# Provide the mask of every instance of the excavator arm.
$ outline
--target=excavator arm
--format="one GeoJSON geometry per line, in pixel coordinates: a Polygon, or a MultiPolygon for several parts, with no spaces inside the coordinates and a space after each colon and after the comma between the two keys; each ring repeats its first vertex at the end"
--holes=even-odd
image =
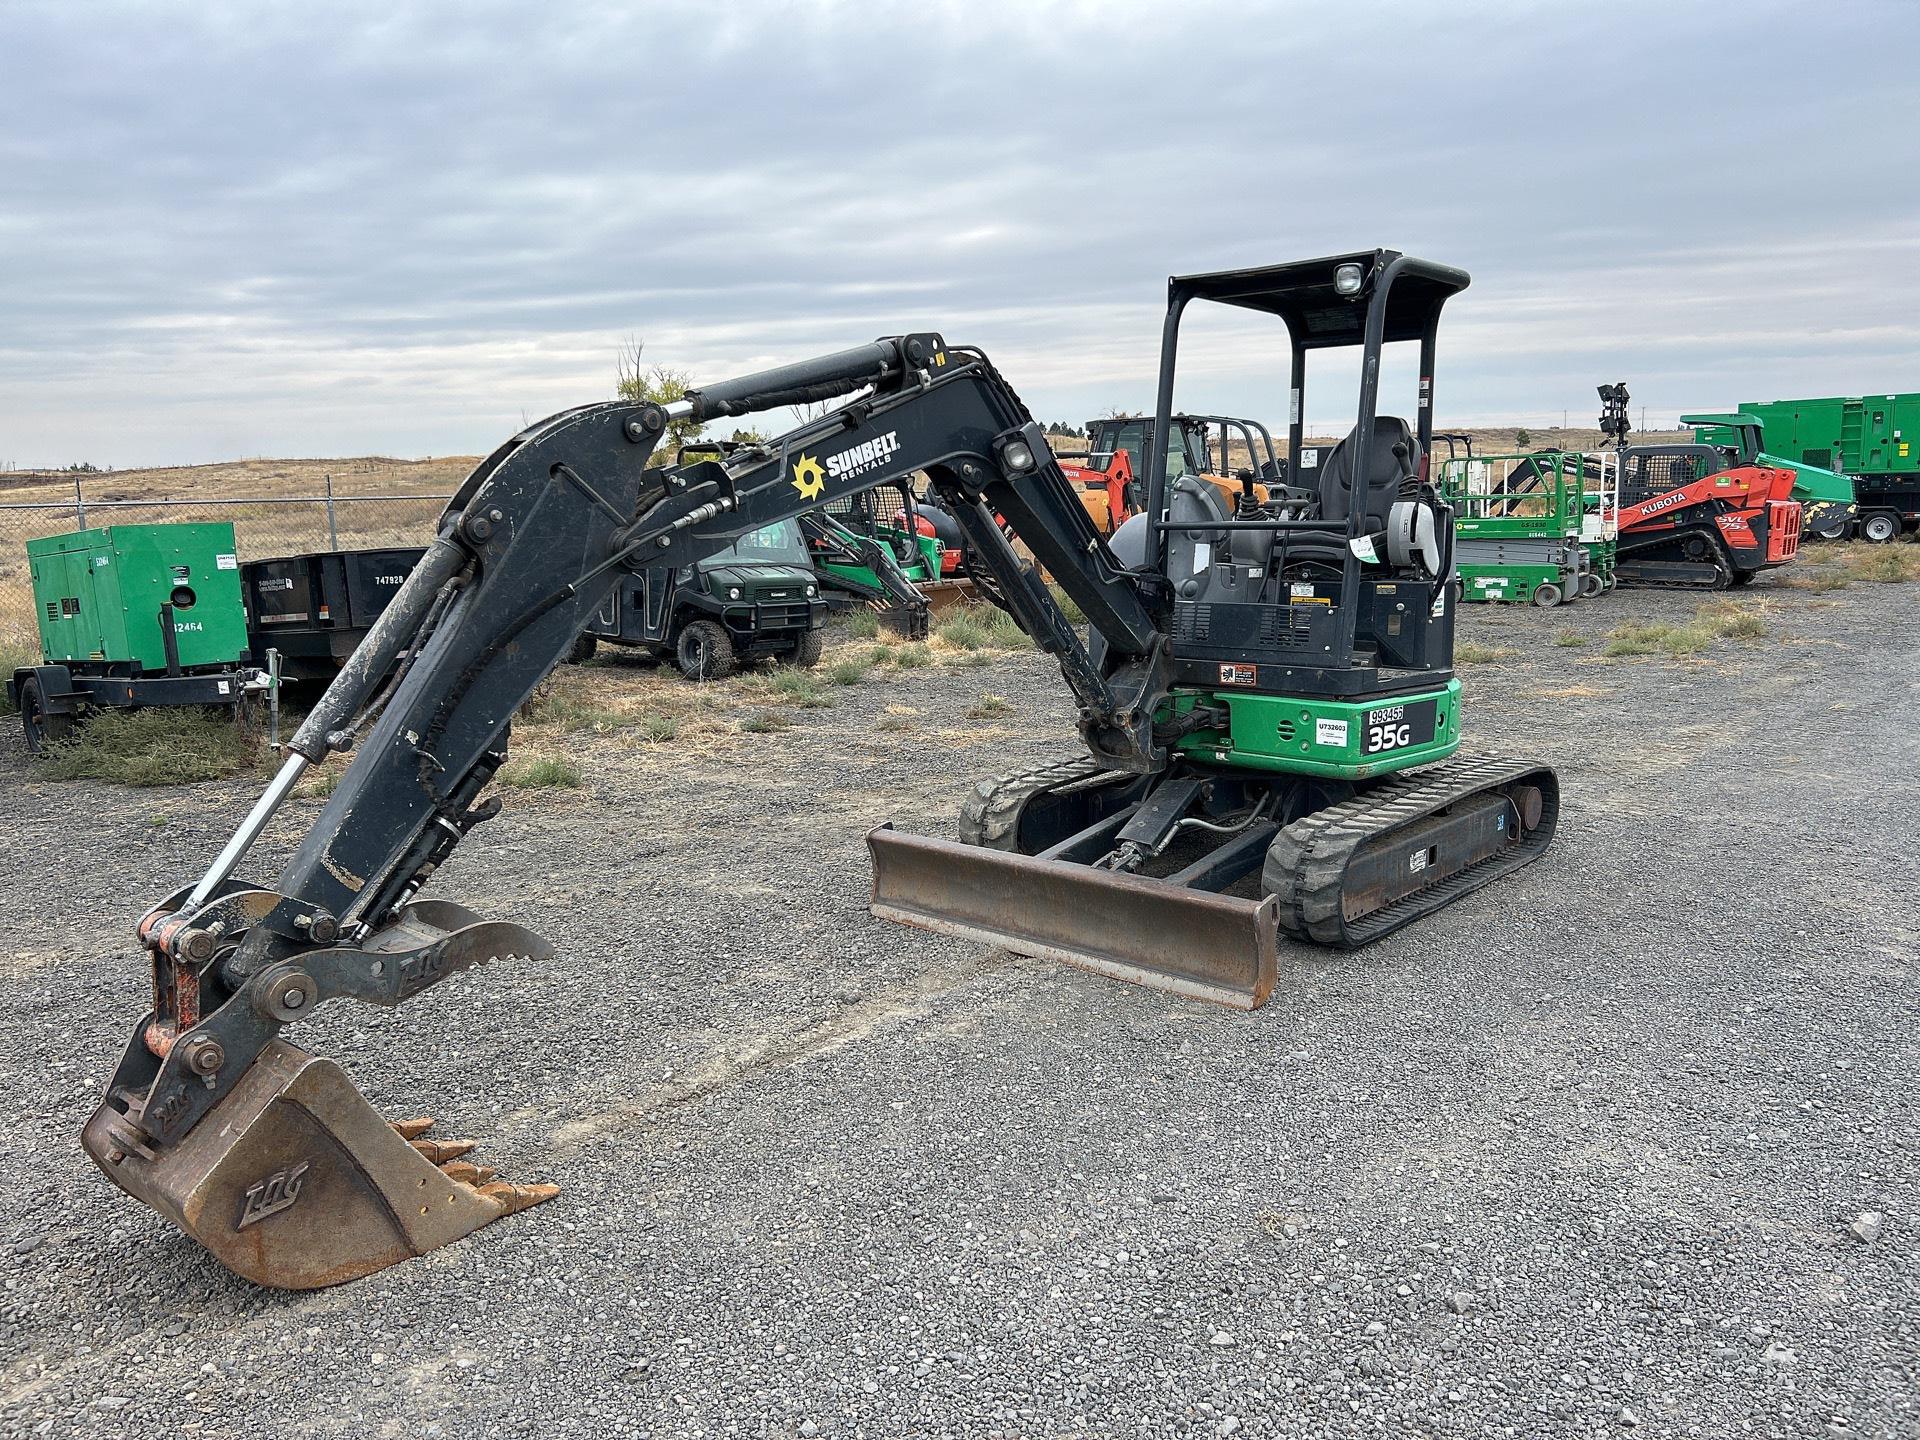
{"type": "Polygon", "coordinates": [[[282,1032],[340,996],[394,1006],[454,972],[500,958],[547,958],[552,949],[528,929],[417,895],[466,834],[498,811],[484,789],[506,759],[511,722],[625,572],[695,563],[749,532],[913,471],[924,471],[993,579],[993,590],[1036,644],[1056,658],[1080,705],[1080,731],[1102,768],[1148,774],[1166,763],[1151,722],[1172,681],[1159,577],[1125,570],[1099,537],[1023,404],[984,356],[919,333],[695,390],[674,405],[597,404],[556,415],[515,436],[476,468],[447,507],[430,550],[290,742],[283,767],[206,875],[158,904],[136,927],[153,969],[153,996],[83,1137],[86,1148],[113,1181],[180,1225],[235,1271],[262,1283],[303,1288],[346,1280],[436,1247],[552,1194],[551,1187],[505,1185],[465,1158],[466,1143],[428,1140],[424,1120],[388,1127],[337,1069],[280,1039],[282,1032]],[[685,466],[648,467],[670,420],[744,415],[791,404],[848,401],[772,443],[685,466]],[[319,815],[271,886],[237,880],[239,865],[308,767],[345,750],[354,754],[319,815]],[[1035,565],[1014,552],[1002,520],[1073,599],[1106,642],[1096,663],[1050,595],[1035,565]]]}

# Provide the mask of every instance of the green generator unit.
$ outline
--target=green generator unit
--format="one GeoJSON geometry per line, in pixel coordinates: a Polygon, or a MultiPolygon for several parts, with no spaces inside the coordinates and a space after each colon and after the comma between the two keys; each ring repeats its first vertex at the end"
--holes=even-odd
{"type": "Polygon", "coordinates": [[[236,706],[257,672],[252,669],[234,533],[231,524],[114,525],[33,540],[26,544],[43,662],[16,670],[8,681],[9,697],[21,712],[29,748],[39,752],[48,740],[63,738],[89,709],[171,705],[236,706]]]}
{"type": "Polygon", "coordinates": [[[1603,545],[1596,517],[1588,516],[1589,484],[1584,455],[1543,451],[1536,454],[1475,456],[1449,459],[1441,464],[1439,489],[1455,515],[1455,560],[1466,602],[1559,605],[1612,588],[1611,543],[1603,545]]]}
{"type": "MultiPolygon", "coordinates": [[[[1741,403],[1739,415],[1755,419],[1761,428],[1760,449],[1790,466],[1812,466],[1851,479],[1853,510],[1851,525],[1813,513],[1808,528],[1824,535],[1843,534],[1850,528],[1869,541],[1886,543],[1920,526],[1920,392],[1741,403]]],[[[1726,443],[1722,433],[1709,428],[1696,432],[1702,443],[1726,443]]],[[[1810,509],[1828,496],[1801,497],[1810,509]]]]}

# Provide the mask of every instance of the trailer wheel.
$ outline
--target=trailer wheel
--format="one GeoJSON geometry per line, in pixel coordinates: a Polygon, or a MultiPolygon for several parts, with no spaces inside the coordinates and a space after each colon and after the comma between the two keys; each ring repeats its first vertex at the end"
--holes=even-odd
{"type": "Polygon", "coordinates": [[[38,678],[28,678],[20,688],[21,717],[25,740],[29,751],[37,755],[45,753],[49,745],[56,745],[71,737],[76,727],[75,718],[68,714],[48,712],[38,678]]]}
{"type": "Polygon", "coordinates": [[[1900,518],[1892,512],[1874,511],[1863,517],[1860,523],[1862,537],[1871,543],[1878,544],[1889,543],[1899,537],[1902,528],[1900,518]]]}
{"type": "Polygon", "coordinates": [[[677,663],[683,675],[692,680],[715,680],[727,678],[737,670],[738,659],[726,630],[718,623],[708,620],[691,620],[684,626],[677,641],[675,651],[677,663]]]}
{"type": "Polygon", "coordinates": [[[1543,608],[1550,608],[1561,604],[1565,598],[1560,586],[1550,583],[1542,583],[1532,594],[1532,605],[1543,608]]]}
{"type": "Polygon", "coordinates": [[[822,657],[824,646],[824,630],[816,628],[805,633],[797,642],[789,660],[791,664],[805,668],[811,668],[817,665],[822,657]]]}

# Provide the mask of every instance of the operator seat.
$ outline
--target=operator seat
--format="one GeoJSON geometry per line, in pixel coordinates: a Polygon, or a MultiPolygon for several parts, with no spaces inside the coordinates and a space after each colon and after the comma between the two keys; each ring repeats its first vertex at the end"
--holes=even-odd
{"type": "MultiPolygon", "coordinates": [[[[1393,502],[1417,489],[1420,455],[1418,444],[1406,421],[1394,416],[1377,416],[1375,420],[1368,477],[1364,489],[1362,534],[1385,531],[1393,502]]],[[[1345,521],[1349,516],[1354,488],[1353,466],[1357,449],[1358,426],[1333,449],[1321,469],[1317,495],[1321,520],[1345,521]]]]}

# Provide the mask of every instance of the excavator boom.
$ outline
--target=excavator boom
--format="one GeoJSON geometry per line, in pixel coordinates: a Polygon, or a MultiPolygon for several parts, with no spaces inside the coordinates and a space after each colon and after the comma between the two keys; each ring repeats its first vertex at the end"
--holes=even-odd
{"type": "Polygon", "coordinates": [[[622,572],[695,563],[754,530],[912,471],[926,471],[1025,631],[1058,661],[1079,701],[1087,746],[1117,771],[1144,773],[1165,762],[1150,721],[1168,678],[1149,585],[1108,554],[1023,405],[981,354],[949,349],[938,335],[909,335],[696,391],[673,407],[606,403],[569,411],[532,426],[480,463],[447,507],[436,540],[368,637],[290,742],[284,767],[206,875],[156,906],[137,926],[153,970],[153,1008],[134,1028],[83,1145],[115,1183],[179,1225],[237,1272],[262,1283],[302,1288],[339,1282],[435,1247],[552,1195],[552,1187],[507,1185],[465,1158],[467,1143],[428,1140],[422,1122],[387,1125],[338,1071],[280,1036],[337,997],[395,1006],[456,971],[499,960],[544,965],[552,949],[529,929],[418,894],[464,836],[499,808],[482,792],[506,758],[511,718],[563,657],[622,572]],[[860,398],[772,443],[685,465],[648,467],[670,418],[713,418],[858,394],[860,398]],[[271,885],[235,878],[251,845],[308,767],[343,750],[355,753],[314,823],[271,885]],[[995,517],[1002,516],[1091,618],[1107,645],[1098,665],[995,517]]]}

